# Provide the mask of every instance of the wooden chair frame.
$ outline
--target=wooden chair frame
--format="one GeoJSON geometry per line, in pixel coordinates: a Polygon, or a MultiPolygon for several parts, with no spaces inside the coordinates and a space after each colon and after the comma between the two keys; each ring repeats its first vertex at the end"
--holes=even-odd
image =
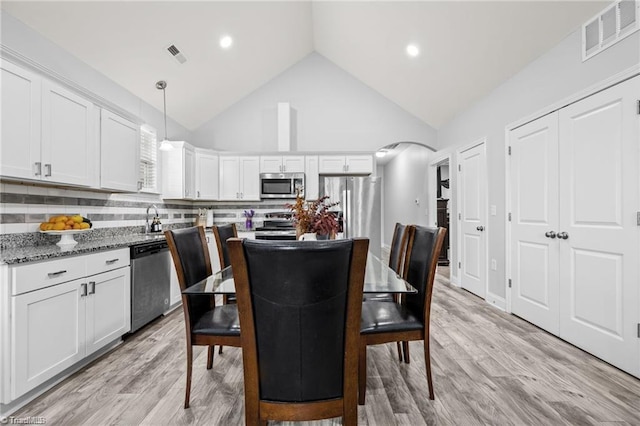
{"type": "Polygon", "coordinates": [[[343,398],[301,403],[273,402],[260,400],[259,389],[259,371],[253,312],[249,284],[249,278],[246,260],[243,252],[242,239],[231,239],[228,241],[233,267],[242,332],[241,336],[243,351],[245,401],[245,421],[247,425],[266,425],[268,420],[287,421],[316,420],[342,416],[344,425],[357,426],[358,351],[360,336],[360,323],[364,277],[368,246],[368,239],[353,239],[353,245],[349,281],[347,315],[345,339],[343,398]]]}
{"type": "MultiPolygon", "coordinates": [[[[366,352],[367,346],[392,342],[402,341],[404,346],[408,347],[408,342],[422,340],[424,344],[425,365],[430,399],[434,400],[434,393],[432,379],[429,337],[431,302],[436,269],[439,255],[444,239],[446,232],[446,228],[438,228],[438,232],[429,267],[429,271],[425,293],[424,316],[424,328],[420,330],[389,332],[365,334],[361,334],[361,341],[359,351],[359,404],[364,406],[366,391],[366,352]]],[[[411,225],[408,230],[409,236],[408,246],[405,255],[403,273],[403,277],[407,276],[410,258],[413,247],[415,232],[415,226],[411,225]]],[[[405,357],[408,357],[408,349],[405,349],[405,357]]]]}
{"type": "MultiPolygon", "coordinates": [[[[193,359],[193,346],[208,346],[207,363],[207,369],[211,369],[213,365],[214,349],[215,345],[223,345],[235,347],[241,347],[240,336],[205,335],[192,333],[188,299],[188,295],[182,294],[182,303],[185,322],[186,338],[187,360],[187,371],[184,409],[189,408],[190,402],[191,383],[193,359]]],[[[186,290],[187,285],[184,271],[172,233],[166,230],[165,235],[175,267],[181,291],[186,290]]],[[[210,276],[212,272],[210,259],[204,227],[199,226],[199,232],[205,257],[206,270],[210,276]]],[[[210,299],[210,305],[212,309],[215,307],[215,297],[212,295],[210,299]]]]}
{"type": "MultiPolygon", "coordinates": [[[[216,243],[219,259],[221,269],[229,265],[224,264],[223,248],[222,246],[223,242],[221,238],[219,233],[218,226],[213,225],[212,230],[216,243]]],[[[231,224],[233,230],[234,238],[237,238],[238,236],[237,228],[235,223],[231,224]]],[[[225,294],[223,297],[223,303],[225,304],[229,303],[229,296],[225,294]]]]}

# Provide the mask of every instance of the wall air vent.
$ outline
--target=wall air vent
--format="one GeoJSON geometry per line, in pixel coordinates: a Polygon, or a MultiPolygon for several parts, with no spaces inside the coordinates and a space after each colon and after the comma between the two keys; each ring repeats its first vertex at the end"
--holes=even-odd
{"type": "Polygon", "coordinates": [[[584,61],[603,51],[636,31],[640,28],[640,0],[617,0],[582,26],[582,56],[584,61]]]}
{"type": "Polygon", "coordinates": [[[167,49],[172,56],[181,64],[185,63],[187,59],[186,58],[175,45],[171,44],[167,49]]]}

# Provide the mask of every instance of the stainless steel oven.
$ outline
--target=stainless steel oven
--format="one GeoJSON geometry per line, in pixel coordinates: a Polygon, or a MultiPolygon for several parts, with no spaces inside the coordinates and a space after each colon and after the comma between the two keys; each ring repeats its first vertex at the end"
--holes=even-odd
{"type": "Polygon", "coordinates": [[[304,198],[304,193],[305,177],[304,173],[264,173],[260,175],[260,197],[263,199],[294,199],[298,193],[304,198]]]}

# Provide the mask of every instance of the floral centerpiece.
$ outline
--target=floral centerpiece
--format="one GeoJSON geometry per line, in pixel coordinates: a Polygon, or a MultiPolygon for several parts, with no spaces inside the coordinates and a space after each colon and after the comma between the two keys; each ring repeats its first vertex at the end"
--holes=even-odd
{"type": "Polygon", "coordinates": [[[252,229],[253,225],[252,219],[256,212],[252,209],[248,211],[244,209],[243,215],[245,218],[245,228],[248,230],[252,229]]]}
{"type": "Polygon", "coordinates": [[[334,212],[329,211],[330,208],[339,204],[339,202],[331,202],[328,196],[321,197],[313,201],[307,201],[298,194],[294,204],[286,204],[286,206],[293,214],[293,219],[296,225],[297,236],[307,233],[316,233],[320,239],[327,238],[334,238],[339,229],[338,221],[334,212]]]}

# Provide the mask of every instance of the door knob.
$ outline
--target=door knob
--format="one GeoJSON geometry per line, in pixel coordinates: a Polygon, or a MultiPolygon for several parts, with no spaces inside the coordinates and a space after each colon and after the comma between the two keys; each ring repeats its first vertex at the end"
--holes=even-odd
{"type": "Polygon", "coordinates": [[[483,230],[484,232],[484,227],[482,226],[477,226],[476,228],[477,230],[482,232],[483,230]]]}
{"type": "Polygon", "coordinates": [[[549,231],[545,233],[545,236],[549,238],[554,239],[556,238],[556,233],[553,231],[549,231]]]}
{"type": "Polygon", "coordinates": [[[558,238],[565,240],[569,238],[569,235],[565,232],[561,232],[557,234],[558,238]]]}

